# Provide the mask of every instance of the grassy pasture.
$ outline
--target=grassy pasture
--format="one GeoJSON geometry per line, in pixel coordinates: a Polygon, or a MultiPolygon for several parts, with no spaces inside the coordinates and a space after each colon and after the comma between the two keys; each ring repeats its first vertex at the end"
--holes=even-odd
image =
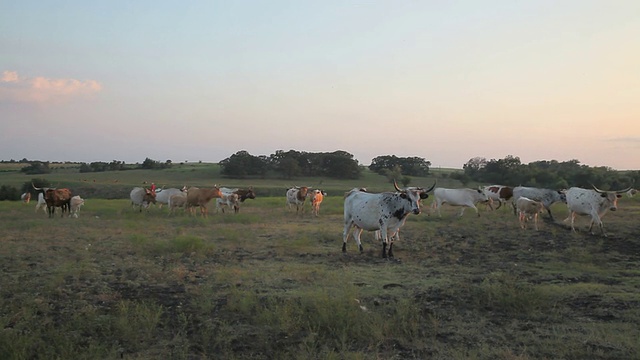
{"type": "Polygon", "coordinates": [[[579,219],[581,232],[573,235],[562,221],[568,214],[564,205],[553,206],[556,222],[541,222],[539,231],[519,229],[516,217],[507,209],[481,212],[480,218],[468,209],[462,218],[455,218],[456,209],[444,207],[442,218],[425,214],[410,216],[394,249],[396,259],[380,259],[380,247],[369,233],[363,234],[364,254],[358,254],[354,240],[348,241],[346,254],[342,254],[342,195],[331,190],[317,217],[295,214],[286,209],[284,196],[262,197],[244,203],[239,214],[209,212],[211,217],[168,216],[165,209],[139,213],[132,210],[128,200],[87,199],[79,218],[47,218],[44,213],[34,213],[34,203],[0,202],[0,268],[0,359],[207,359],[631,359],[640,357],[640,199],[622,198],[619,211],[604,216],[609,238],[586,234],[587,219],[579,219]]]}

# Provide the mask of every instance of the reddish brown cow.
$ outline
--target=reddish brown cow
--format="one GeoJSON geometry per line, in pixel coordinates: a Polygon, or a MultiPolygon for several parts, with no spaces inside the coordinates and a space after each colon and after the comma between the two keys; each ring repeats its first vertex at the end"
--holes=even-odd
{"type": "Polygon", "coordinates": [[[35,190],[39,191],[43,191],[45,201],[47,205],[47,210],[49,217],[53,217],[55,211],[55,207],[61,207],[61,216],[64,216],[64,212],[70,210],[70,202],[72,195],[71,191],[67,188],[58,189],[56,188],[37,188],[32,184],[35,190]]]}
{"type": "Polygon", "coordinates": [[[192,187],[187,190],[187,200],[185,205],[185,209],[189,209],[189,213],[193,213],[193,207],[198,206],[200,207],[200,212],[202,217],[207,217],[208,213],[208,203],[214,198],[218,198],[222,197],[222,193],[218,187],[214,185],[214,187],[210,189],[203,189],[195,187],[192,187]]]}

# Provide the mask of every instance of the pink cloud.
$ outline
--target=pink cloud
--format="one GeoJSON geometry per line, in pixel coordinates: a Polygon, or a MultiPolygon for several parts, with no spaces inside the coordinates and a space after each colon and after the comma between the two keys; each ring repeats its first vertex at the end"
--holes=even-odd
{"type": "Polygon", "coordinates": [[[0,101],[36,103],[62,102],[71,100],[75,98],[97,93],[102,90],[102,85],[98,82],[94,80],[88,80],[82,81],[74,79],[51,79],[43,77],[27,78],[20,77],[16,71],[4,71],[0,80],[0,101]]]}

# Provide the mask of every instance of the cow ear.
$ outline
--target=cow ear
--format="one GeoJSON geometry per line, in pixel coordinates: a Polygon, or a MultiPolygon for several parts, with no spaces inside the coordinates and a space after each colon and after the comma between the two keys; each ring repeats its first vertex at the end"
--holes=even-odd
{"type": "Polygon", "coordinates": [[[607,196],[607,194],[605,193],[601,193],[600,196],[604,198],[608,197],[607,196]]]}
{"type": "Polygon", "coordinates": [[[616,194],[617,199],[618,198],[621,198],[623,196],[620,194],[616,194]]]}
{"type": "Polygon", "coordinates": [[[407,197],[406,193],[402,192],[401,191],[400,196],[401,198],[406,199],[407,197]]]}

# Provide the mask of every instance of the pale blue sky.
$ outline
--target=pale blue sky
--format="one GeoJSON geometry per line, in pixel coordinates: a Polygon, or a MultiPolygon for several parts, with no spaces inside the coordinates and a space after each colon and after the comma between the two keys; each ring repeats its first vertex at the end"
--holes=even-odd
{"type": "Polygon", "coordinates": [[[280,149],[313,152],[347,151],[364,165],[379,155],[418,156],[431,161],[433,166],[460,167],[472,157],[503,158],[508,155],[519,156],[524,163],[540,160],[578,160],[587,165],[640,170],[640,1],[223,1],[172,2],[160,1],[22,1],[0,2],[0,159],[142,162],[147,156],[158,161],[219,161],[243,149],[255,155],[269,155],[280,149]]]}

